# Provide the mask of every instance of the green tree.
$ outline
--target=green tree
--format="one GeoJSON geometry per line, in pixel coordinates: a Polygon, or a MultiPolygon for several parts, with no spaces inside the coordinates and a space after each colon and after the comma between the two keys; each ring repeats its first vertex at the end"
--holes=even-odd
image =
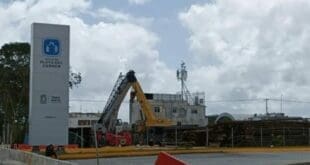
{"type": "MultiPolygon", "coordinates": [[[[5,134],[2,140],[2,142],[4,138],[6,143],[22,143],[24,138],[27,131],[28,123],[29,101],[29,92],[30,52],[30,43],[9,43],[3,45],[0,50],[0,136],[4,129],[5,134]]],[[[82,78],[80,73],[75,73],[70,70],[69,76],[70,78],[68,85],[71,89],[81,83],[82,78]]]]}
{"type": "Polygon", "coordinates": [[[30,43],[10,43],[2,46],[0,50],[0,102],[1,120],[0,120],[2,128],[1,129],[5,129],[6,133],[5,139],[7,143],[17,142],[20,143],[22,142],[26,131],[28,115],[29,99],[29,77],[30,43]]]}

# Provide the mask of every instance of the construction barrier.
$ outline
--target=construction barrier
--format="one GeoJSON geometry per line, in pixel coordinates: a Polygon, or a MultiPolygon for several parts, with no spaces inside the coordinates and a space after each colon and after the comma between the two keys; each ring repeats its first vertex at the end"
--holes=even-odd
{"type": "Polygon", "coordinates": [[[67,149],[76,149],[80,147],[76,144],[68,144],[70,145],[65,145],[64,148],[67,149]]]}
{"type": "Polygon", "coordinates": [[[165,152],[160,152],[155,163],[155,165],[186,165],[186,163],[180,160],[165,152]]]}
{"type": "Polygon", "coordinates": [[[0,148],[0,164],[4,164],[5,162],[10,161],[18,162],[21,164],[29,164],[48,165],[77,165],[74,163],[65,161],[54,159],[41,155],[34,153],[28,152],[12,149],[4,148],[0,148]]]}
{"type": "MultiPolygon", "coordinates": [[[[26,144],[12,144],[10,148],[13,149],[15,149],[25,151],[38,153],[41,152],[45,152],[45,150],[47,146],[45,145],[37,145],[33,146],[26,144]]],[[[67,145],[58,145],[60,146],[54,145],[54,146],[57,151],[61,151],[62,152],[66,149],[77,149],[79,148],[77,144],[71,144],[67,145]]]]}
{"type": "Polygon", "coordinates": [[[8,144],[0,144],[0,148],[7,148],[8,149],[12,147],[8,144]]]}

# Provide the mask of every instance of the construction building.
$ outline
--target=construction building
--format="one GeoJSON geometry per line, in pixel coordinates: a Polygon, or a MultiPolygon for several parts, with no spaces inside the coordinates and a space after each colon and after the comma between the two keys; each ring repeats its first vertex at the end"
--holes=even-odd
{"type": "Polygon", "coordinates": [[[69,144],[77,144],[81,147],[91,146],[91,142],[92,140],[90,134],[91,134],[92,126],[98,121],[101,114],[99,113],[87,113],[71,112],[73,113],[69,113],[69,144]]]}
{"type": "MultiPolygon", "coordinates": [[[[145,94],[146,98],[152,107],[152,111],[158,119],[169,119],[175,123],[179,126],[195,126],[202,127],[207,125],[208,121],[205,115],[206,113],[205,96],[204,92],[190,93],[186,86],[185,82],[187,79],[187,72],[186,67],[184,62],[181,63],[181,68],[177,70],[176,74],[177,80],[181,81],[181,89],[180,93],[176,94],[165,94],[147,93],[145,94]]],[[[131,93],[130,104],[130,123],[134,123],[140,120],[144,119],[141,112],[141,108],[138,101],[134,99],[136,94],[131,93]]]]}
{"type": "MultiPolygon", "coordinates": [[[[186,100],[182,99],[182,94],[167,94],[145,93],[146,97],[149,103],[151,104],[153,112],[157,118],[162,119],[166,118],[171,120],[180,125],[193,126],[207,126],[207,119],[205,116],[205,102],[204,93],[194,93],[191,95],[194,99],[194,101],[190,102],[186,100]]],[[[138,121],[143,120],[143,116],[141,113],[141,108],[138,101],[132,97],[130,100],[130,106],[129,104],[130,113],[129,115],[130,123],[135,123],[138,121]]]]}
{"type": "Polygon", "coordinates": [[[206,116],[205,94],[203,92],[197,93],[190,93],[185,84],[187,77],[187,72],[184,63],[181,63],[181,69],[177,71],[177,77],[181,84],[181,91],[176,94],[150,93],[144,93],[135,76],[134,71],[130,71],[125,75],[120,74],[106,105],[102,113],[98,114],[94,113],[71,113],[69,125],[70,127],[70,143],[79,144],[81,147],[86,146],[91,146],[94,138],[94,131],[93,126],[97,123],[101,124],[105,134],[105,143],[111,145],[151,144],[178,145],[213,146],[223,146],[227,147],[240,146],[283,146],[310,145],[310,125],[309,120],[301,117],[293,117],[287,116],[283,113],[269,113],[266,105],[266,114],[253,114],[255,115],[221,113],[221,114],[206,116]],[[119,107],[131,86],[134,90],[130,93],[129,116],[130,125],[120,122],[117,118],[119,107]],[[144,124],[138,123],[145,120],[144,124]]]}

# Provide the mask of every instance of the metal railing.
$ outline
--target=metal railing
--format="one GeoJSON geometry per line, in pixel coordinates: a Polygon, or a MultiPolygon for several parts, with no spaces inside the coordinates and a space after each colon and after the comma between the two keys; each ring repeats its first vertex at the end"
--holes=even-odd
{"type": "Polygon", "coordinates": [[[208,138],[207,145],[213,144],[217,144],[224,147],[263,147],[286,146],[310,146],[310,128],[305,127],[303,128],[289,127],[275,128],[261,127],[253,128],[250,130],[241,130],[237,128],[231,127],[229,132],[228,130],[223,134],[213,135],[212,137],[212,132],[205,135],[207,140],[208,138]]]}

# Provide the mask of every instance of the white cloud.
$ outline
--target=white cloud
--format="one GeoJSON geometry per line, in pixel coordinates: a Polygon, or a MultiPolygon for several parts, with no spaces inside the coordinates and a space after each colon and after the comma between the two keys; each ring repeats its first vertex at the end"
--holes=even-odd
{"type": "Polygon", "coordinates": [[[56,23],[60,21],[61,17],[66,16],[70,17],[75,18],[76,13],[80,13],[86,11],[90,6],[90,2],[86,0],[69,0],[63,1],[59,0],[51,1],[44,0],[40,1],[28,0],[26,1],[13,1],[8,4],[0,4],[0,19],[1,23],[0,25],[0,29],[3,35],[0,39],[0,44],[10,41],[19,41],[27,39],[29,42],[30,32],[30,27],[31,23],[35,21],[40,22],[47,22],[56,23]]]}
{"type": "MultiPolygon", "coordinates": [[[[49,23],[66,24],[70,25],[71,33],[71,51],[70,62],[73,69],[82,73],[82,84],[77,88],[72,89],[69,97],[74,98],[101,100],[106,100],[112,89],[118,75],[121,71],[124,73],[133,68],[145,91],[163,90],[167,81],[173,81],[170,77],[175,72],[170,72],[164,63],[160,61],[156,46],[159,41],[158,36],[132,20],[132,16],[122,13],[106,9],[97,11],[99,21],[102,13],[106,17],[113,19],[113,23],[105,20],[100,21],[93,24],[87,24],[79,15],[92,12],[92,5],[89,1],[81,0],[51,1],[47,0],[43,1],[15,1],[7,5],[1,4],[0,9],[0,30],[3,34],[0,40],[1,45],[8,42],[23,41],[30,41],[30,26],[32,22],[42,22],[49,23]]],[[[84,103],[71,102],[71,111],[87,110],[88,112],[101,111],[105,103],[84,103]]],[[[119,117],[126,118],[129,112],[123,109],[119,117]]],[[[175,89],[172,85],[171,90],[175,89]]]]}
{"type": "MultiPolygon", "coordinates": [[[[286,0],[261,1],[257,0],[249,2],[240,0],[219,0],[214,3],[201,5],[193,5],[178,16],[180,20],[189,33],[190,62],[186,60],[189,70],[188,88],[192,91],[205,91],[207,100],[278,97],[283,94],[285,99],[295,98],[303,100],[309,100],[310,84],[310,60],[308,43],[310,42],[310,25],[307,17],[310,13],[310,3],[305,0],[292,1],[286,0]]],[[[161,37],[147,29],[152,23],[152,18],[135,17],[129,13],[125,13],[104,8],[94,10],[90,1],[85,0],[47,1],[26,0],[28,1],[13,1],[8,4],[0,3],[0,30],[3,34],[0,39],[0,45],[8,42],[21,41],[30,41],[30,26],[32,22],[40,22],[66,24],[71,25],[71,64],[75,70],[82,72],[83,80],[80,86],[71,91],[71,98],[83,98],[99,100],[106,100],[115,82],[119,72],[125,72],[134,68],[145,92],[174,92],[179,90],[175,76],[175,71],[168,68],[165,63],[160,60],[157,47],[161,37]],[[91,25],[84,18],[92,17],[96,19],[91,25]]],[[[226,111],[244,113],[264,112],[264,101],[245,103],[209,103],[207,113],[219,113],[226,111]]],[[[78,104],[72,101],[70,110],[77,111],[81,108],[90,111],[101,111],[105,103],[86,103],[78,104]]],[[[291,104],[285,103],[284,109],[291,114],[299,114],[309,115],[304,104],[291,104]]],[[[279,111],[279,102],[270,102],[271,111],[279,111]]],[[[128,117],[127,103],[119,115],[123,118],[128,117]]],[[[144,4],[139,1],[134,4],[144,4]]]]}
{"type": "Polygon", "coordinates": [[[97,12],[90,14],[93,16],[103,20],[103,21],[112,23],[119,22],[128,22],[136,24],[147,27],[151,26],[152,22],[153,24],[153,20],[152,18],[140,17],[135,17],[127,13],[124,13],[116,11],[106,8],[99,8],[97,12]]]}
{"type": "Polygon", "coordinates": [[[129,2],[129,3],[138,5],[142,5],[146,3],[152,1],[150,0],[128,0],[129,2]]]}
{"type": "MultiPolygon", "coordinates": [[[[295,98],[303,100],[309,100],[310,84],[310,65],[309,48],[308,44],[310,41],[310,23],[308,17],[310,13],[310,2],[306,0],[293,1],[287,0],[260,1],[260,0],[251,1],[237,0],[232,1],[226,0],[219,0],[214,3],[209,3],[202,5],[193,5],[186,11],[179,14],[179,18],[184,26],[188,29],[190,35],[188,43],[191,52],[192,64],[195,68],[193,72],[191,85],[204,89],[207,93],[207,99],[218,99],[261,98],[270,97],[278,99],[282,93],[285,98],[295,98]]],[[[255,112],[264,110],[264,106],[257,108],[258,103],[253,104],[247,106],[240,104],[237,108],[244,112],[255,112]]],[[[233,109],[231,104],[227,104],[221,108],[209,104],[208,110],[212,112],[221,112],[225,110],[233,109]]],[[[286,111],[289,113],[301,114],[299,110],[306,112],[304,107],[300,104],[296,104],[286,111]]],[[[279,111],[279,107],[274,106],[274,111],[279,111]]]]}
{"type": "Polygon", "coordinates": [[[100,8],[98,12],[100,16],[107,19],[111,19],[117,21],[129,21],[129,20],[131,16],[128,14],[123,13],[114,11],[107,8],[100,8]]]}

